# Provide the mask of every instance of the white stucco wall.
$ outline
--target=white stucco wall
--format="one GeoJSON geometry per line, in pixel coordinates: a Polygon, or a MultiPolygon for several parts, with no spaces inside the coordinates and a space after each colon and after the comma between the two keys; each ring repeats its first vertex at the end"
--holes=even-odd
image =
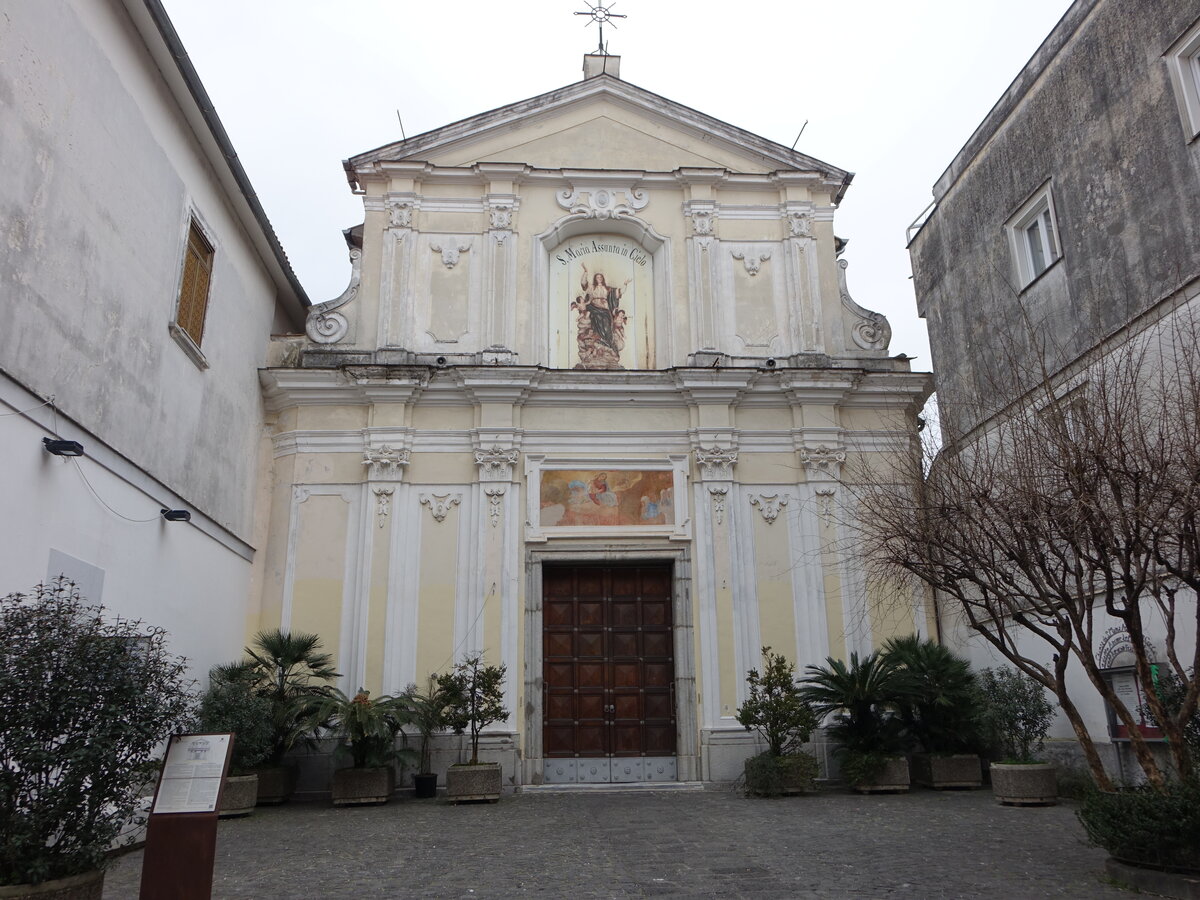
{"type": "Polygon", "coordinates": [[[263,363],[276,305],[276,290],[208,161],[124,6],[114,0],[48,0],[7,5],[0,39],[0,158],[5,159],[5,177],[0,180],[0,286],[6,325],[0,332],[0,369],[43,397],[53,395],[60,411],[94,433],[242,539],[251,536],[256,437],[262,414],[255,369],[263,363]],[[193,213],[204,223],[216,245],[208,314],[202,344],[210,368],[202,371],[169,336],[167,326],[174,317],[188,222],[193,213]]]}

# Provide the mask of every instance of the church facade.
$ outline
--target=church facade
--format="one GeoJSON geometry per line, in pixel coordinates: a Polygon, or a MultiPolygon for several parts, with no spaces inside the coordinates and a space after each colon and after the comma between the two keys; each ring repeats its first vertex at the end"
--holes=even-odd
{"type": "Polygon", "coordinates": [[[306,336],[277,338],[261,377],[270,430],[269,539],[263,548],[258,626],[320,632],[348,687],[392,694],[474,652],[507,667],[507,720],[486,737],[487,757],[503,762],[507,783],[728,780],[755,745],[735,719],[748,669],[759,664],[765,644],[803,666],[872,649],[896,633],[930,633],[931,612],[919,597],[881,594],[852,550],[852,505],[839,479],[878,468],[911,438],[930,382],[888,351],[888,322],[850,299],[833,220],[851,174],[621,81],[618,57],[592,55],[576,84],[353,157],[344,164],[351,188],[363,196],[364,224],[346,232],[354,274],[343,296],[311,308],[306,336]]]}

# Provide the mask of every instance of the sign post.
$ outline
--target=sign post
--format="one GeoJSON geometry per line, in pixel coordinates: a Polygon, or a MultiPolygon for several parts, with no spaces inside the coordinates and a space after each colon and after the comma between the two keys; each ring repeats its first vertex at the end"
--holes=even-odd
{"type": "Polygon", "coordinates": [[[143,900],[207,900],[211,898],[219,804],[229,764],[234,734],[178,734],[170,739],[149,819],[143,862],[140,895],[143,900]]]}

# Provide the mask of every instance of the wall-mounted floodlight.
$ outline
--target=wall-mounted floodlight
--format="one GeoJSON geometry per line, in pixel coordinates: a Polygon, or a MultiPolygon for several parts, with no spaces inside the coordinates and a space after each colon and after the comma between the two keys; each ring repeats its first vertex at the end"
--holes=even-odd
{"type": "Polygon", "coordinates": [[[70,440],[59,439],[43,438],[44,449],[52,455],[67,457],[79,457],[84,455],[83,447],[79,442],[70,440]]]}
{"type": "Polygon", "coordinates": [[[178,521],[187,522],[191,520],[191,515],[190,511],[183,509],[172,509],[162,508],[160,511],[161,516],[167,521],[178,521]]]}

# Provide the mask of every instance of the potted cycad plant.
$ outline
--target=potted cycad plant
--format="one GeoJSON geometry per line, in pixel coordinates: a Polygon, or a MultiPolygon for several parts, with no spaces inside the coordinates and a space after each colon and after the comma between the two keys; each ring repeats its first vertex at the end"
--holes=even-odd
{"type": "Polygon", "coordinates": [[[895,712],[899,688],[894,664],[877,651],[860,659],[856,653],[851,654],[849,667],[844,661],[828,657],[824,666],[808,666],[802,685],[802,695],[813,707],[818,716],[835,716],[826,730],[840,745],[842,775],[851,787],[862,793],[908,791],[910,783],[908,762],[903,754],[904,736],[902,724],[895,712]]]}
{"type": "Polygon", "coordinates": [[[394,792],[396,780],[393,763],[409,764],[413,758],[412,750],[394,745],[403,725],[410,722],[407,703],[404,697],[385,696],[372,700],[369,692],[361,688],[352,698],[333,687],[318,697],[300,697],[295,704],[301,723],[314,730],[331,728],[339,739],[339,751],[350,756],[352,766],[334,771],[331,785],[332,801],[335,806],[385,803],[394,792]]]}
{"type": "Polygon", "coordinates": [[[819,770],[817,759],[801,749],[818,723],[815,714],[803,696],[795,677],[795,666],[781,654],[773,653],[770,647],[763,647],[763,671],[753,668],[747,674],[747,701],[738,709],[737,719],[748,731],[757,730],[767,747],[765,751],[750,758],[745,762],[744,773],[747,793],[760,796],[800,793],[812,790],[819,770]]]}
{"type": "Polygon", "coordinates": [[[982,722],[989,742],[999,750],[1000,760],[989,765],[993,794],[1000,803],[1014,805],[1051,805],[1057,802],[1057,770],[1054,765],[1037,758],[1055,714],[1054,706],[1047,698],[1043,687],[1029,676],[1010,668],[983,669],[979,674],[982,722]]]}
{"type": "Polygon", "coordinates": [[[496,801],[500,798],[502,783],[501,765],[497,762],[481,763],[478,758],[480,733],[490,724],[506,719],[509,714],[503,703],[503,685],[506,674],[506,665],[484,665],[481,653],[466,657],[452,671],[438,675],[437,684],[447,693],[447,724],[459,735],[470,732],[471,755],[469,762],[452,765],[447,772],[447,797],[457,803],[468,800],[496,801]]]}
{"type": "Polygon", "coordinates": [[[137,823],[149,766],[170,734],[190,727],[194,699],[184,659],[168,652],[164,631],[110,615],[100,606],[86,603],[70,581],[60,577],[25,594],[16,593],[0,599],[0,895],[7,897],[51,896],[58,900],[99,899],[110,849],[119,841],[137,839],[127,826],[137,823]]]}
{"type": "Polygon", "coordinates": [[[433,733],[446,726],[447,707],[450,697],[448,691],[439,684],[436,677],[431,676],[424,691],[419,689],[415,683],[408,686],[405,695],[411,724],[420,734],[418,771],[414,775],[414,797],[427,800],[436,796],[437,784],[437,774],[431,768],[431,745],[433,733]]]}
{"type": "Polygon", "coordinates": [[[910,757],[911,774],[916,783],[935,788],[979,788],[982,783],[982,771],[978,753],[978,728],[976,710],[977,691],[974,676],[967,661],[935,641],[910,636],[888,640],[883,654],[897,670],[896,710],[917,750],[910,757]]]}
{"type": "Polygon", "coordinates": [[[234,734],[229,770],[222,793],[219,811],[221,818],[251,814],[257,802],[259,777],[254,770],[269,756],[273,737],[272,708],[267,698],[255,692],[247,678],[226,678],[231,667],[221,666],[210,669],[208,690],[202,695],[199,707],[199,729],[204,732],[234,734]]]}
{"type": "Polygon", "coordinates": [[[275,804],[285,802],[295,790],[298,774],[297,766],[284,762],[288,752],[298,743],[309,739],[301,720],[307,720],[305,698],[316,699],[329,690],[328,683],[339,677],[332,664],[332,656],[322,650],[319,636],[307,633],[295,633],[274,629],[257,633],[251,646],[244,648],[248,657],[245,661],[217,668],[218,675],[227,680],[247,679],[255,693],[268,699],[271,709],[272,735],[270,750],[262,764],[254,770],[258,777],[258,804],[275,804]]]}

